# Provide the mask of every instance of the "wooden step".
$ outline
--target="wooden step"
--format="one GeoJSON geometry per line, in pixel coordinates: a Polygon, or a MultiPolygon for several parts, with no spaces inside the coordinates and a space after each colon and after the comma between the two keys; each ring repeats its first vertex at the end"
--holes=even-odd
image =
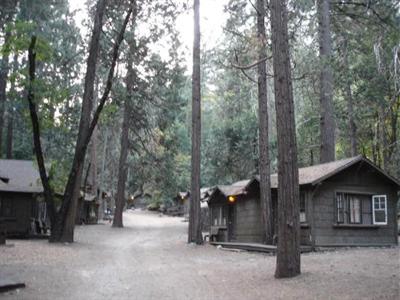
{"type": "MultiPolygon", "coordinates": [[[[211,245],[217,246],[221,246],[225,248],[238,249],[242,250],[259,252],[270,253],[276,253],[277,247],[274,245],[268,245],[257,243],[251,243],[229,242],[210,242],[211,245]]],[[[302,253],[311,252],[312,248],[309,246],[301,246],[301,251],[302,253]]]]}

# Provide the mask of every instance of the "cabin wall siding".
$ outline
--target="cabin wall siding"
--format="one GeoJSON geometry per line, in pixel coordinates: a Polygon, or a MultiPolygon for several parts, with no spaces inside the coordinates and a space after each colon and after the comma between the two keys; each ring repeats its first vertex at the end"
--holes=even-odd
{"type": "Polygon", "coordinates": [[[396,187],[380,176],[369,169],[364,169],[361,167],[353,167],[335,176],[316,187],[313,199],[313,236],[315,240],[315,246],[349,246],[360,245],[364,246],[373,245],[390,245],[397,244],[396,221],[395,222],[397,195],[396,187]],[[336,221],[336,203],[335,196],[337,191],[352,193],[365,193],[371,195],[378,194],[387,195],[387,210],[388,224],[380,226],[377,228],[351,228],[335,227],[336,221]]]}
{"type": "Polygon", "coordinates": [[[262,224],[261,215],[260,200],[253,197],[249,198],[245,197],[236,201],[236,208],[235,215],[236,213],[235,232],[234,237],[236,242],[263,242],[263,228],[262,224]]]}
{"type": "Polygon", "coordinates": [[[13,217],[7,217],[0,214],[0,218],[4,218],[4,225],[8,235],[21,234],[27,234],[30,229],[30,221],[32,216],[33,210],[33,206],[36,202],[32,194],[26,193],[22,193],[0,192],[0,198],[1,198],[7,201],[12,201],[13,209],[15,213],[13,217]]]}

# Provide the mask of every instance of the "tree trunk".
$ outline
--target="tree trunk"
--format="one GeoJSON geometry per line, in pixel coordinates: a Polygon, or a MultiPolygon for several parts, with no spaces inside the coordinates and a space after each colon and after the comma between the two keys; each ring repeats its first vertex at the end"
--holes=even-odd
{"type": "Polygon", "coordinates": [[[346,71],[345,94],[347,105],[348,120],[349,128],[350,156],[355,156],[358,154],[357,135],[357,128],[354,119],[354,111],[353,96],[351,88],[350,69],[349,70],[348,55],[349,52],[347,39],[345,36],[344,43],[344,52],[343,59],[344,67],[346,71]]]}
{"type": "MultiPolygon", "coordinates": [[[[3,53],[1,61],[0,72],[0,157],[2,156],[3,144],[3,135],[4,121],[4,117],[6,102],[6,89],[8,77],[9,67],[9,41],[11,37],[11,33],[9,30],[5,30],[4,41],[5,49],[3,49],[3,53]]],[[[3,25],[4,29],[5,29],[7,24],[11,21],[14,13],[10,11],[7,16],[5,22],[3,25]]]]}
{"type": "Polygon", "coordinates": [[[103,21],[103,16],[105,11],[107,0],[99,0],[97,4],[91,41],[89,47],[89,54],[87,62],[87,66],[82,103],[81,115],[73,165],[64,193],[64,199],[60,210],[56,227],[53,231],[51,241],[68,242],[73,242],[73,240],[77,202],[79,195],[82,178],[83,167],[87,145],[84,145],[84,139],[89,135],[90,118],[93,107],[93,100],[97,61],[99,50],[101,32],[103,21]]]}
{"type": "MultiPolygon", "coordinates": [[[[98,193],[97,192],[98,187],[97,186],[97,155],[98,133],[98,126],[96,126],[93,131],[91,139],[90,154],[90,166],[91,166],[89,175],[88,180],[88,184],[90,185],[91,189],[91,193],[96,196],[96,201],[98,200],[97,197],[98,193]]],[[[94,97],[94,104],[96,108],[98,104],[98,94],[99,82],[98,78],[96,81],[96,85],[94,97]]]]}
{"type": "MultiPolygon", "coordinates": [[[[7,126],[6,147],[6,158],[8,159],[12,159],[13,145],[13,131],[14,109],[14,104],[16,101],[17,96],[17,92],[15,88],[15,80],[12,80],[11,83],[10,89],[10,93],[11,97],[8,97],[8,101],[7,126]]],[[[16,72],[18,68],[18,56],[14,55],[13,67],[13,71],[16,72]]]]}
{"type": "Polygon", "coordinates": [[[335,159],[335,126],[333,100],[333,77],[331,67],[330,65],[332,56],[332,45],[330,27],[330,0],[317,0],[318,29],[319,35],[319,51],[321,68],[320,79],[320,158],[320,162],[322,163],[336,160],[335,159]]]}
{"type": "Polygon", "coordinates": [[[99,215],[99,219],[102,220],[104,216],[104,212],[106,208],[105,205],[105,200],[103,196],[104,190],[104,182],[106,157],[107,153],[108,133],[108,127],[106,127],[105,138],[103,146],[102,163],[101,168],[100,187],[99,185],[100,191],[100,196],[99,215]]]}
{"type": "Polygon", "coordinates": [[[12,157],[13,136],[13,111],[11,107],[10,109],[9,107],[7,116],[8,116],[7,120],[7,124],[6,143],[6,158],[8,159],[12,159],[13,155],[12,157]]]}
{"type": "Polygon", "coordinates": [[[99,45],[99,38],[101,30],[102,18],[105,8],[105,0],[99,0],[97,8],[92,38],[87,65],[87,72],[85,80],[85,88],[82,107],[81,119],[73,162],[65,190],[64,196],[54,229],[50,239],[51,242],[73,242],[74,226],[74,222],[76,211],[76,204],[82,176],[82,169],[88,145],[93,132],[111,90],[114,73],[120,46],[123,40],[125,29],[132,13],[132,7],[128,12],[125,18],[123,25],[115,42],[112,54],[112,61],[105,85],[105,89],[93,116],[91,122],[81,120],[84,118],[90,119],[91,108],[93,93],[93,88],[97,58],[97,52],[99,45]]]}
{"type": "Polygon", "coordinates": [[[131,101],[133,101],[135,96],[136,71],[133,67],[134,61],[134,57],[136,50],[136,44],[134,31],[136,15],[137,16],[136,1],[132,2],[134,8],[133,13],[132,32],[130,35],[127,66],[126,85],[127,95],[124,100],[124,109],[120,143],[120,153],[118,169],[118,177],[116,199],[114,217],[112,226],[122,228],[123,226],[123,210],[126,202],[125,195],[125,190],[127,178],[127,172],[128,170],[127,161],[129,142],[129,122],[131,114],[131,101]]]}
{"type": "MultiPolygon", "coordinates": [[[[264,61],[257,64],[258,80],[258,94],[259,116],[259,163],[260,185],[261,214],[265,232],[265,244],[273,244],[273,226],[272,207],[270,181],[270,169],[268,137],[269,137],[268,128],[268,110],[267,91],[266,68],[266,62],[264,61]]],[[[257,0],[257,25],[259,54],[259,61],[263,60],[267,54],[266,46],[265,19],[265,0],[257,0]]]]}
{"type": "Polygon", "coordinates": [[[33,135],[34,147],[37,161],[39,169],[39,172],[44,191],[43,191],[51,226],[49,227],[53,228],[55,221],[55,212],[54,199],[52,189],[49,183],[49,180],[46,172],[43,153],[40,138],[40,127],[39,120],[36,107],[34,90],[35,86],[36,56],[36,52],[35,48],[36,42],[36,36],[31,37],[31,41],[28,52],[29,70],[29,83],[28,87],[27,98],[29,105],[29,109],[32,123],[33,135]]]}
{"type": "Polygon", "coordinates": [[[124,110],[122,126],[121,137],[121,146],[119,162],[118,173],[118,180],[116,197],[115,210],[113,222],[112,227],[123,227],[123,209],[125,205],[125,188],[127,176],[127,164],[126,164],[128,152],[129,134],[129,127],[130,107],[129,102],[132,99],[126,98],[124,102],[124,110]]]}
{"type": "Polygon", "coordinates": [[[203,242],[202,236],[200,208],[200,164],[201,124],[201,98],[200,65],[200,39],[199,0],[194,0],[194,32],[193,55],[192,93],[192,133],[191,178],[191,192],[189,216],[189,223],[188,242],[191,243],[202,244],[203,242]]]}
{"type": "Polygon", "coordinates": [[[273,57],[275,101],[276,109],[278,149],[278,233],[277,260],[275,277],[279,278],[286,277],[292,277],[300,274],[300,234],[299,211],[299,191],[296,136],[290,61],[288,38],[286,1],[276,0],[271,0],[272,53],[273,57]]]}

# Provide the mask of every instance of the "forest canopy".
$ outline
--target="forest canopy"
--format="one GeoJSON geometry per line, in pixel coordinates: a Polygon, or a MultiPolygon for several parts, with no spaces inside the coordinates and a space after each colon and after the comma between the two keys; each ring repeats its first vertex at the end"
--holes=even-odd
{"type": "MultiPolygon", "coordinates": [[[[331,1],[330,11],[331,53],[325,61],[320,59],[318,8],[315,1],[289,1],[289,35],[299,166],[313,165],[320,161],[320,74],[323,66],[329,66],[332,74],[332,89],[334,150],[336,159],[362,154],[394,176],[400,177],[400,5],[394,0],[361,1],[331,1]]],[[[84,168],[84,176],[91,167],[92,176],[102,190],[116,194],[121,145],[120,139],[124,114],[128,130],[126,166],[127,170],[126,198],[137,193],[151,192],[153,202],[168,202],[180,191],[187,191],[190,185],[191,97],[191,79],[187,55],[176,19],[193,8],[185,1],[138,1],[136,16],[128,25],[121,45],[111,92],[91,141],[84,168]]],[[[0,157],[33,160],[32,128],[26,96],[28,73],[27,52],[32,34],[36,35],[37,67],[35,90],[43,150],[51,184],[55,191],[63,192],[73,160],[84,88],[84,78],[90,35],[94,20],[87,18],[83,24],[76,23],[76,11],[71,2],[64,0],[7,0],[1,1],[0,20],[1,69],[0,78],[0,157]]],[[[230,0],[225,2],[223,15],[225,19],[222,34],[214,44],[201,48],[202,110],[201,186],[229,183],[259,174],[257,71],[253,64],[258,61],[257,44],[256,11],[251,0],[230,0]]],[[[96,71],[94,94],[95,103],[101,97],[111,62],[111,49],[122,24],[128,1],[109,1],[105,11],[96,71]]],[[[277,142],[274,97],[270,23],[266,17],[266,53],[270,159],[272,172],[277,170],[277,142]]],[[[96,1],[87,1],[88,16],[94,15],[96,1]]]]}

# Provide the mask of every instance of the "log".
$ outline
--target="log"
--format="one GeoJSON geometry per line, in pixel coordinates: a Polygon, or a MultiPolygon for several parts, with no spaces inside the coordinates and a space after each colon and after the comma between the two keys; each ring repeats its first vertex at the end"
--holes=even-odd
{"type": "Polygon", "coordinates": [[[26,287],[25,283],[21,282],[12,282],[14,281],[0,279],[0,293],[2,293],[26,287]]]}

